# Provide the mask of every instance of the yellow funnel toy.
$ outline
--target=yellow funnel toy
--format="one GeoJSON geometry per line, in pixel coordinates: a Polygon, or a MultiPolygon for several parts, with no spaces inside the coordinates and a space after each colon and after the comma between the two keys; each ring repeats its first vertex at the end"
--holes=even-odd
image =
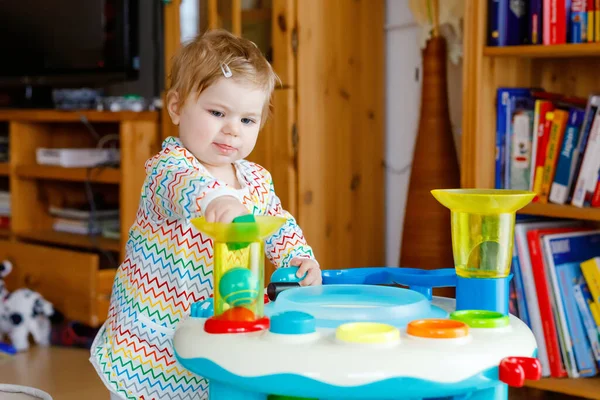
{"type": "Polygon", "coordinates": [[[515,217],[517,211],[529,203],[535,196],[535,192],[514,190],[468,189],[439,189],[431,191],[432,195],[443,205],[451,210],[451,218],[452,240],[454,261],[457,275],[467,278],[497,278],[509,276],[513,249],[515,217]]]}
{"type": "Polygon", "coordinates": [[[281,217],[245,215],[237,218],[231,223],[219,223],[207,222],[204,217],[191,219],[191,223],[199,230],[214,239],[214,265],[213,270],[214,296],[214,317],[232,322],[249,322],[257,320],[263,317],[264,263],[264,239],[274,233],[285,223],[286,219],[281,217]]]}

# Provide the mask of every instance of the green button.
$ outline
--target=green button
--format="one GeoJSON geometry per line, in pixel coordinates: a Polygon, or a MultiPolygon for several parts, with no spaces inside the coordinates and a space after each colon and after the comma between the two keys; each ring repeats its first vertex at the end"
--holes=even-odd
{"type": "Polygon", "coordinates": [[[459,311],[456,311],[450,314],[450,319],[461,321],[465,323],[472,328],[497,328],[509,326],[509,317],[501,313],[487,310],[463,310],[459,311]]]}

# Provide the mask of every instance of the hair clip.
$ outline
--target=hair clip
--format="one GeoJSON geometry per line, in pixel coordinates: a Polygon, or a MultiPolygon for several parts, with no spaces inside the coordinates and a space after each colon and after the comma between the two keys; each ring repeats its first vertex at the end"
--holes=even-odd
{"type": "Polygon", "coordinates": [[[227,64],[223,63],[221,63],[221,69],[225,78],[229,78],[232,76],[232,72],[227,64]]]}

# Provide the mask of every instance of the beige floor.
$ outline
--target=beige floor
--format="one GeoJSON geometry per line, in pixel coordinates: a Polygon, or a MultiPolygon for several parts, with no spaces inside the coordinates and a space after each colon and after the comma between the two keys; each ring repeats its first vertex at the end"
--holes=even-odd
{"type": "Polygon", "coordinates": [[[16,384],[35,387],[47,392],[56,400],[108,400],[110,395],[100,380],[88,359],[90,354],[88,350],[64,348],[58,347],[42,348],[33,346],[29,351],[10,357],[0,357],[0,383],[16,384]]]}

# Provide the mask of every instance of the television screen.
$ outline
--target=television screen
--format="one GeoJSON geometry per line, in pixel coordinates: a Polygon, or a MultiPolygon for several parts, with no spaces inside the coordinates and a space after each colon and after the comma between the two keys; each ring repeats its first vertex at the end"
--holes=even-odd
{"type": "Polygon", "coordinates": [[[138,0],[0,0],[0,79],[31,77],[34,81],[37,76],[49,79],[63,75],[90,75],[95,76],[118,75],[122,78],[135,76],[139,68],[138,49],[138,0]]]}

